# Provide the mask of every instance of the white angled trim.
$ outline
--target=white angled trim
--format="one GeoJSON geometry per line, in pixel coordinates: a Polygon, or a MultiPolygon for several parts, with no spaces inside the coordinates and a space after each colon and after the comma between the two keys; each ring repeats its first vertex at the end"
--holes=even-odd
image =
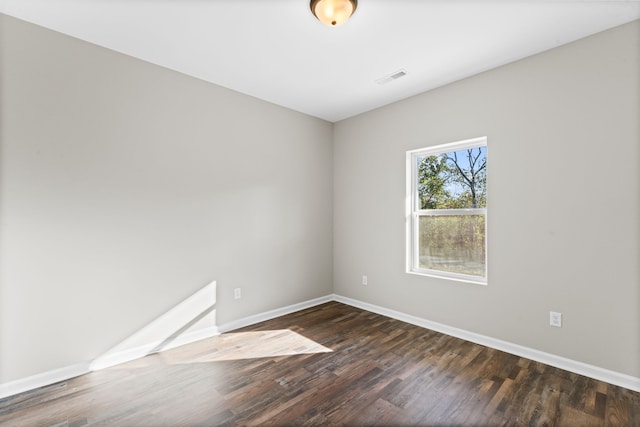
{"type": "Polygon", "coordinates": [[[0,383],[0,399],[17,394],[70,379],[84,374],[89,372],[89,363],[81,363],[61,368],[52,370],[17,380],[4,383],[0,383]]]}
{"type": "Polygon", "coordinates": [[[334,294],[334,300],[349,305],[389,317],[435,331],[519,356],[605,382],[632,390],[640,392],[640,378],[599,367],[512,343],[428,320],[354,299],[334,294]]]}
{"type": "Polygon", "coordinates": [[[309,308],[334,300],[333,295],[325,296],[280,308],[250,316],[223,324],[218,326],[219,331],[222,333],[248,326],[288,314],[309,308]]]}

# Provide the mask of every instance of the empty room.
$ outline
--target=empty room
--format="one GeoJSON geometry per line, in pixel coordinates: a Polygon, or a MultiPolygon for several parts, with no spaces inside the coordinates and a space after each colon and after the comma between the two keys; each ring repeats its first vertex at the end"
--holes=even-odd
{"type": "Polygon", "coordinates": [[[0,426],[384,425],[453,426],[640,426],[640,1],[338,0],[0,0],[0,426]]]}

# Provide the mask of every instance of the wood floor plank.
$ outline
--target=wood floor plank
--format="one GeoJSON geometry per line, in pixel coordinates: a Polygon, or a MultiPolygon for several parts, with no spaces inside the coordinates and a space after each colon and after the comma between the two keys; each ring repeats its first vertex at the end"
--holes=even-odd
{"type": "Polygon", "coordinates": [[[335,302],[331,302],[202,341],[0,400],[0,426],[179,426],[210,425],[285,426],[311,425],[382,426],[408,425],[539,426],[640,426],[640,394],[539,363],[335,302]]]}

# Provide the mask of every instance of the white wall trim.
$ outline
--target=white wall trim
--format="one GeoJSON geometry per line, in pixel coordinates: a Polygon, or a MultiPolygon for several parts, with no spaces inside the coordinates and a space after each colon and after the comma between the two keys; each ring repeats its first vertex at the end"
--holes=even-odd
{"type": "Polygon", "coordinates": [[[0,399],[52,384],[79,376],[89,372],[89,363],[80,363],[73,365],[48,371],[28,377],[5,383],[0,383],[0,399]]]}
{"type": "MultiPolygon", "coordinates": [[[[236,320],[218,326],[201,329],[185,333],[166,346],[163,351],[211,337],[226,332],[248,326],[328,302],[335,301],[402,321],[435,331],[519,356],[615,385],[640,392],[640,378],[631,376],[508,342],[442,324],[411,315],[335,294],[318,298],[261,313],[236,320]]],[[[100,364],[82,363],[49,371],[14,381],[0,384],[0,399],[69,379],[96,370],[137,359],[145,356],[160,343],[156,342],[110,355],[102,360],[100,364]]]]}
{"type": "Polygon", "coordinates": [[[319,305],[334,300],[334,296],[332,295],[325,296],[280,308],[250,316],[223,324],[218,326],[219,331],[222,333],[248,326],[268,320],[319,305]]]}
{"type": "Polygon", "coordinates": [[[617,372],[534,349],[453,327],[382,307],[339,295],[334,295],[334,300],[349,305],[389,317],[435,331],[519,356],[605,382],[632,390],[640,392],[640,378],[617,372]]]}
{"type": "MultiPolygon", "coordinates": [[[[94,361],[82,363],[45,372],[21,379],[5,383],[0,383],[0,399],[70,379],[77,376],[141,358],[146,356],[162,342],[158,341],[125,350],[102,357],[98,357],[94,361]]],[[[322,304],[334,300],[333,295],[325,296],[250,316],[215,327],[210,327],[187,332],[179,336],[160,351],[160,352],[215,336],[221,333],[237,329],[322,304]]]]}
{"type": "MultiPolygon", "coordinates": [[[[144,357],[152,353],[153,349],[157,348],[164,341],[156,341],[111,354],[103,357],[99,357],[90,363],[89,371],[95,371],[144,357]]],[[[182,334],[162,348],[159,352],[167,350],[215,336],[220,334],[218,327],[207,327],[182,334]]]]}

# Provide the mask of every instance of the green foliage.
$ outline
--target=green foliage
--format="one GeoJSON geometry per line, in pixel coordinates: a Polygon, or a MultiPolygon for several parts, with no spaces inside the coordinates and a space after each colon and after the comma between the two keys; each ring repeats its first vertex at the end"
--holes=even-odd
{"type": "MultiPolygon", "coordinates": [[[[477,147],[458,151],[418,158],[418,172],[417,187],[420,210],[486,208],[486,147],[477,147]]],[[[431,214],[419,217],[419,266],[423,268],[485,277],[485,214],[439,215],[431,214]]]]}
{"type": "Polygon", "coordinates": [[[421,209],[454,209],[486,207],[486,147],[479,147],[470,149],[446,153],[436,156],[429,156],[418,159],[418,196],[421,209]]]}
{"type": "Polygon", "coordinates": [[[439,156],[430,156],[419,159],[418,170],[418,191],[421,209],[435,209],[447,201],[451,197],[449,193],[445,188],[449,174],[449,170],[446,159],[439,156]]]}
{"type": "Polygon", "coordinates": [[[480,276],[485,276],[485,215],[450,215],[434,216],[430,215],[419,217],[419,267],[424,268],[480,276]]]}

